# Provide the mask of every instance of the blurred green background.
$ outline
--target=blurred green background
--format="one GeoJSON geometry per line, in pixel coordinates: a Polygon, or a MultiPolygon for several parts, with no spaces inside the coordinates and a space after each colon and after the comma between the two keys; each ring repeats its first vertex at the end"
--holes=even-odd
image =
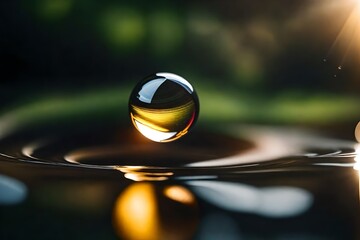
{"type": "MultiPolygon", "coordinates": [[[[127,121],[127,101],[132,87],[145,76],[157,72],[171,72],[181,75],[193,84],[197,90],[201,104],[200,122],[206,124],[230,122],[320,126],[346,125],[354,127],[360,119],[360,40],[360,25],[350,19],[358,5],[358,0],[326,0],[312,1],[308,0],[234,1],[147,1],[39,0],[23,1],[1,1],[0,6],[0,103],[1,121],[36,122],[47,121],[44,116],[56,119],[61,116],[117,116],[120,121],[127,121]]],[[[360,10],[357,18],[360,23],[360,10]]]]}

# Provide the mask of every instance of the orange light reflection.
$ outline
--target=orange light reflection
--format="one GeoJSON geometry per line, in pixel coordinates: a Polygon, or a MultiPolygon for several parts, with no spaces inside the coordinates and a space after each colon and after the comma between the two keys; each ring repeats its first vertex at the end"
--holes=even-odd
{"type": "Polygon", "coordinates": [[[195,196],[188,190],[181,186],[173,185],[168,186],[158,185],[147,182],[145,182],[131,184],[120,194],[115,203],[113,213],[113,225],[116,232],[120,239],[137,240],[147,240],[170,239],[177,240],[188,239],[192,239],[198,223],[198,207],[195,196]],[[163,194],[168,191],[168,195],[163,194]]]}
{"type": "Polygon", "coordinates": [[[126,239],[139,239],[156,240],[159,236],[159,221],[157,212],[157,208],[155,196],[155,189],[150,183],[138,183],[130,186],[122,193],[115,203],[114,216],[114,226],[119,236],[122,236],[126,239]]]}
{"type": "Polygon", "coordinates": [[[115,169],[120,171],[124,173],[124,177],[131,180],[136,181],[162,181],[166,180],[175,173],[171,172],[156,172],[146,171],[146,167],[138,166],[130,166],[122,167],[116,166],[115,169]]]}
{"type": "Polygon", "coordinates": [[[181,186],[169,186],[164,189],[164,195],[173,200],[185,204],[193,204],[195,201],[194,197],[190,191],[185,188],[181,186]]]}

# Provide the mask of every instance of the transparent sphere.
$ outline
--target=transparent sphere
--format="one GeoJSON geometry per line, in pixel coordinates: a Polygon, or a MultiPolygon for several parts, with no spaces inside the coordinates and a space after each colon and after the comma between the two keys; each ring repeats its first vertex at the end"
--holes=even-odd
{"type": "Polygon", "coordinates": [[[199,113],[199,103],[197,95],[191,84],[183,78],[175,74],[169,73],[157,73],[146,78],[135,86],[130,96],[129,103],[129,110],[131,119],[137,130],[149,139],[158,142],[169,142],[178,139],[186,134],[196,121],[199,113]]]}

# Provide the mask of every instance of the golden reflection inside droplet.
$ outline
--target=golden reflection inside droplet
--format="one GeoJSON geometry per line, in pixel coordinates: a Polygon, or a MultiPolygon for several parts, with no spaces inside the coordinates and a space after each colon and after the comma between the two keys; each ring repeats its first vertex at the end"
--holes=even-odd
{"type": "MultiPolygon", "coordinates": [[[[190,191],[180,186],[161,186],[151,183],[140,182],[142,183],[134,183],[126,188],[119,196],[115,203],[113,213],[113,225],[117,234],[121,239],[136,240],[147,240],[170,239],[178,240],[183,239],[192,239],[194,233],[198,222],[198,209],[196,200],[190,191]],[[180,198],[178,196],[176,202],[172,201],[174,197],[170,199],[164,192],[169,192],[166,189],[172,189],[170,192],[177,192],[177,194],[184,195],[180,198]]],[[[171,196],[177,195],[172,193],[171,196]]]]}
{"type": "Polygon", "coordinates": [[[134,118],[133,120],[134,124],[135,127],[147,138],[157,142],[166,141],[164,140],[169,139],[176,135],[176,132],[163,132],[159,130],[152,128],[151,127],[141,123],[134,118]]]}
{"type": "Polygon", "coordinates": [[[181,186],[169,186],[164,189],[164,195],[173,200],[176,201],[186,204],[193,204],[195,201],[194,197],[190,191],[185,188],[181,186]]]}
{"type": "Polygon", "coordinates": [[[132,117],[138,121],[156,130],[163,131],[169,131],[174,128],[174,125],[177,121],[184,122],[188,121],[189,118],[191,118],[195,107],[193,102],[188,102],[181,106],[175,107],[168,109],[150,109],[134,106],[136,105],[131,105],[133,112],[132,117]]]}
{"type": "Polygon", "coordinates": [[[163,129],[160,127],[150,124],[143,120],[139,121],[139,118],[133,117],[135,116],[131,113],[130,115],[132,119],[134,126],[147,138],[157,142],[166,142],[173,141],[177,139],[178,139],[186,134],[191,126],[194,120],[195,115],[192,116],[189,123],[183,130],[178,132],[176,131],[170,131],[166,129],[163,129]]]}

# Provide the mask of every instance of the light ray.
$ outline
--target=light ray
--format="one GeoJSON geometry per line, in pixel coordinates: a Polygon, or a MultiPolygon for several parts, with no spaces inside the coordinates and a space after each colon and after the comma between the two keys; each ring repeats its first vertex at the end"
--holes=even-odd
{"type": "Polygon", "coordinates": [[[331,47],[326,57],[327,58],[335,52],[339,53],[341,57],[338,65],[340,68],[344,65],[347,60],[351,55],[356,58],[360,59],[360,44],[358,44],[360,41],[360,1],[357,0],[352,3],[353,5],[352,9],[347,18],[331,47]]]}

